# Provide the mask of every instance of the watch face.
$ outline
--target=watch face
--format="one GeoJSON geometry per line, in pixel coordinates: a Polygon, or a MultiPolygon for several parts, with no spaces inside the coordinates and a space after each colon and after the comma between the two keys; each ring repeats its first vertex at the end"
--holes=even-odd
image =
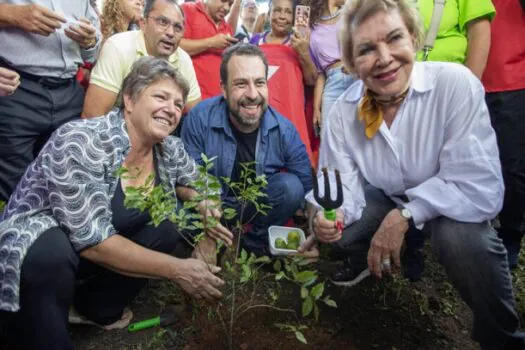
{"type": "Polygon", "coordinates": [[[401,215],[405,218],[407,219],[411,219],[412,218],[412,214],[411,214],[410,210],[406,209],[402,209],[401,211],[401,215]]]}

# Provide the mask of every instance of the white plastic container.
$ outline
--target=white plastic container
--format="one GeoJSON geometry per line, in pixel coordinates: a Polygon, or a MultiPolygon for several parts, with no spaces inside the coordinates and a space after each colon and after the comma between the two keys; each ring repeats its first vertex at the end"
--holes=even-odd
{"type": "Polygon", "coordinates": [[[276,226],[269,226],[269,245],[271,254],[277,256],[289,255],[298,251],[296,250],[285,249],[275,248],[275,240],[278,238],[282,238],[285,240],[287,240],[288,233],[291,231],[298,231],[300,235],[300,244],[302,244],[306,239],[304,231],[302,229],[294,227],[276,226]]]}

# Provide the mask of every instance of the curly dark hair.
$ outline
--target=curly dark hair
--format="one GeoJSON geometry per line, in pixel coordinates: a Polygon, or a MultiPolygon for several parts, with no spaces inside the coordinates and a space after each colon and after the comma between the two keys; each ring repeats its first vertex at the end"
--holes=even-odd
{"type": "Polygon", "coordinates": [[[318,23],[323,12],[328,6],[328,0],[303,0],[307,2],[308,2],[308,6],[310,6],[310,25],[312,28],[318,23]]]}

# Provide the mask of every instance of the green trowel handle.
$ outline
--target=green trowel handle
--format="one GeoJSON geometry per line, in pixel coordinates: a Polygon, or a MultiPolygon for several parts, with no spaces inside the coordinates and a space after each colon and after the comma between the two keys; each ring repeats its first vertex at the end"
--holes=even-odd
{"type": "Polygon", "coordinates": [[[160,324],[160,316],[157,316],[157,317],[138,322],[129,325],[128,327],[128,331],[130,332],[134,332],[145,329],[157,326],[161,325],[160,324]]]}
{"type": "Polygon", "coordinates": [[[327,220],[335,221],[336,219],[336,210],[334,209],[324,209],[324,215],[327,220]]]}

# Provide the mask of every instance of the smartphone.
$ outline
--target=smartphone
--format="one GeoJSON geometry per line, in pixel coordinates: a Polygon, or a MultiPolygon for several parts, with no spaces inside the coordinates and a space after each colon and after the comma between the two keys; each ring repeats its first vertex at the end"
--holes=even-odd
{"type": "Polygon", "coordinates": [[[320,138],[321,134],[321,128],[319,124],[315,124],[314,127],[314,133],[316,138],[320,138]]]}
{"type": "Polygon", "coordinates": [[[306,36],[310,21],[310,6],[298,5],[297,4],[295,11],[295,15],[294,26],[301,34],[301,35],[306,36]]]}

